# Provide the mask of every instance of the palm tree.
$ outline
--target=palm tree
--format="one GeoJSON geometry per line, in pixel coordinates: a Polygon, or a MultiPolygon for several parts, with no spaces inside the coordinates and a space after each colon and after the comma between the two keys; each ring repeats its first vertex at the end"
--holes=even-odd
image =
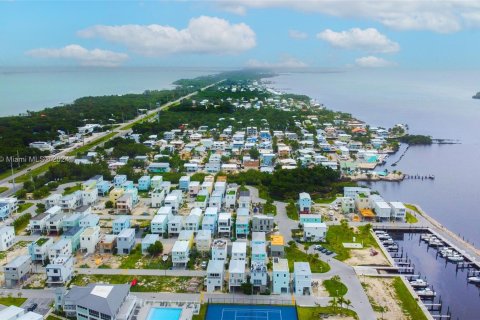
{"type": "Polygon", "coordinates": [[[351,307],[352,305],[351,300],[347,299],[344,299],[344,302],[347,308],[351,307]]]}
{"type": "Polygon", "coordinates": [[[329,302],[329,306],[331,306],[335,311],[338,306],[338,302],[336,298],[337,297],[333,297],[329,302]]]}

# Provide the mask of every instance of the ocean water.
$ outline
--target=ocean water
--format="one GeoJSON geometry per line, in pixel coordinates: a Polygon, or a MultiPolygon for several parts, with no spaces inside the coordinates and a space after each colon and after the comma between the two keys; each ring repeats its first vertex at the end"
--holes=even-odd
{"type": "Polygon", "coordinates": [[[411,133],[427,134],[437,138],[459,139],[461,144],[411,147],[403,158],[394,169],[410,174],[435,175],[435,180],[406,180],[400,183],[384,182],[371,183],[370,187],[380,192],[386,200],[417,203],[428,213],[454,232],[480,247],[480,234],[477,229],[480,224],[480,172],[478,168],[480,157],[480,133],[478,135],[480,115],[480,101],[471,98],[480,88],[480,71],[400,70],[351,70],[342,72],[286,73],[272,79],[274,88],[285,91],[306,94],[325,104],[329,109],[348,112],[374,126],[391,126],[397,123],[408,123],[411,133]]]}
{"type": "Polygon", "coordinates": [[[221,71],[217,69],[197,68],[175,68],[141,67],[106,68],[66,67],[62,68],[56,67],[40,67],[38,68],[0,68],[0,116],[15,115],[29,110],[33,111],[70,102],[77,98],[85,96],[106,95],[132,93],[140,93],[146,90],[163,89],[173,88],[172,82],[182,78],[193,78],[199,76],[217,73],[221,71]]]}

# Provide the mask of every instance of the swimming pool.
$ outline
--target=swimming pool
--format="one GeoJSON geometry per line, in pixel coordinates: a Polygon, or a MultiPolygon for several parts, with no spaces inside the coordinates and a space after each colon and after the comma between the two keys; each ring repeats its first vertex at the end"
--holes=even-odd
{"type": "Polygon", "coordinates": [[[157,308],[153,307],[150,311],[148,315],[147,320],[179,320],[182,312],[182,308],[157,308]]]}

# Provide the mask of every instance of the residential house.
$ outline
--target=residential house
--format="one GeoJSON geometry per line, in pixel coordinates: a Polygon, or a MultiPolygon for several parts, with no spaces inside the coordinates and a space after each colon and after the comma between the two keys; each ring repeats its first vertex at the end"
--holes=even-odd
{"type": "Polygon", "coordinates": [[[240,190],[239,194],[238,203],[238,208],[246,208],[251,209],[251,201],[250,192],[247,190],[240,190]]]}
{"type": "Polygon", "coordinates": [[[184,217],[182,216],[174,216],[170,218],[168,222],[168,236],[170,237],[178,235],[183,228],[184,224],[184,217]]]}
{"type": "Polygon", "coordinates": [[[148,254],[148,248],[156,242],[161,240],[158,234],[148,234],[142,239],[141,244],[142,255],[143,254],[148,254]]]}
{"type": "Polygon", "coordinates": [[[196,232],[199,230],[202,216],[202,210],[199,208],[193,208],[190,213],[185,219],[185,224],[184,226],[185,230],[190,230],[194,232],[196,232]]]}
{"type": "Polygon", "coordinates": [[[116,200],[116,207],[119,213],[130,213],[133,208],[134,204],[133,201],[133,197],[131,193],[130,192],[126,192],[116,200]]]}
{"type": "Polygon", "coordinates": [[[96,203],[98,199],[98,192],[96,180],[89,180],[81,184],[81,203],[84,205],[91,205],[96,203]]]}
{"type": "Polygon", "coordinates": [[[277,258],[273,258],[273,266],[272,279],[273,285],[272,294],[290,294],[290,275],[288,263],[288,259],[277,258]]]}
{"type": "Polygon", "coordinates": [[[54,286],[63,286],[68,283],[71,279],[73,275],[74,258],[70,255],[63,255],[57,257],[48,264],[45,269],[46,273],[46,283],[49,287],[54,286]]]}
{"type": "Polygon", "coordinates": [[[191,245],[189,241],[181,240],[177,240],[174,244],[173,248],[172,249],[172,259],[173,267],[176,268],[186,268],[189,258],[191,245]]]}
{"type": "Polygon", "coordinates": [[[4,227],[0,227],[0,251],[4,251],[8,250],[11,246],[13,246],[15,239],[15,228],[12,226],[2,226],[4,227]]]}
{"type": "Polygon", "coordinates": [[[54,206],[58,206],[59,205],[63,195],[56,193],[49,195],[44,201],[45,207],[47,209],[49,209],[54,206]]]}
{"type": "Polygon", "coordinates": [[[311,212],[311,207],[312,203],[311,199],[310,194],[306,193],[307,192],[303,192],[299,194],[298,207],[299,205],[299,212],[302,214],[307,214],[311,212]]]}
{"type": "Polygon", "coordinates": [[[102,236],[99,243],[99,252],[102,254],[106,253],[110,253],[112,254],[115,252],[117,243],[117,236],[115,235],[108,234],[102,236]]]}
{"type": "Polygon", "coordinates": [[[66,195],[61,198],[60,202],[60,206],[64,212],[69,212],[73,211],[82,204],[82,191],[78,190],[71,194],[66,195]]]}
{"type": "Polygon", "coordinates": [[[74,214],[65,215],[62,224],[62,230],[65,231],[73,227],[78,227],[83,216],[83,215],[76,213],[72,213],[74,214]]]}
{"type": "Polygon", "coordinates": [[[81,219],[79,222],[79,226],[85,228],[97,226],[99,222],[100,217],[96,214],[88,214],[81,218],[81,219]]]}
{"type": "Polygon", "coordinates": [[[130,228],[130,218],[126,216],[122,216],[115,219],[112,224],[112,233],[114,234],[118,234],[123,230],[129,228],[130,228]]]}
{"type": "Polygon", "coordinates": [[[151,179],[151,188],[154,189],[161,189],[161,186],[163,181],[163,177],[159,175],[155,176],[154,175],[151,179]]]}
{"type": "Polygon", "coordinates": [[[195,242],[197,250],[200,252],[209,252],[211,247],[212,241],[212,234],[211,230],[199,230],[195,238],[195,242]]]}
{"type": "Polygon", "coordinates": [[[255,232],[262,232],[269,233],[273,231],[274,225],[274,220],[273,216],[270,216],[258,214],[252,217],[252,231],[255,232]]]}
{"type": "Polygon", "coordinates": [[[272,235],[270,239],[271,239],[270,244],[270,253],[271,257],[284,257],[284,245],[285,247],[284,237],[281,235],[272,235]]]}
{"type": "Polygon", "coordinates": [[[117,253],[122,255],[126,254],[130,254],[130,253],[133,249],[135,245],[135,229],[131,228],[126,228],[128,229],[124,229],[118,234],[117,239],[117,253]]]}
{"type": "Polygon", "coordinates": [[[229,265],[229,291],[231,292],[235,291],[236,288],[240,288],[242,284],[246,282],[246,274],[245,270],[246,262],[245,260],[237,260],[231,259],[229,265]]]}
{"type": "Polygon", "coordinates": [[[268,287],[268,270],[265,261],[257,261],[252,259],[250,269],[250,282],[253,286],[254,290],[256,287],[261,293],[265,292],[268,287]]]}
{"type": "Polygon", "coordinates": [[[163,173],[170,172],[170,164],[168,163],[157,163],[153,162],[155,163],[150,163],[150,165],[148,167],[148,171],[152,173],[163,173]]]}
{"type": "Polygon", "coordinates": [[[147,191],[150,189],[151,181],[151,177],[149,176],[142,176],[138,181],[138,190],[143,191],[147,191]]]}
{"type": "Polygon", "coordinates": [[[41,262],[43,265],[48,258],[48,252],[50,247],[52,246],[53,242],[52,238],[50,238],[42,237],[33,242],[31,242],[28,246],[28,251],[30,255],[33,262],[41,262]]]}
{"type": "Polygon", "coordinates": [[[209,200],[209,207],[216,207],[219,209],[221,209],[223,201],[223,192],[220,190],[214,190],[211,195],[211,196],[209,200]]]}
{"type": "Polygon", "coordinates": [[[190,247],[193,245],[194,241],[194,232],[191,230],[181,230],[178,236],[178,240],[181,241],[188,241],[190,247]]]}
{"type": "Polygon", "coordinates": [[[196,197],[200,191],[200,182],[196,181],[191,181],[189,184],[188,189],[188,193],[190,197],[196,197]]]}
{"type": "Polygon", "coordinates": [[[128,320],[132,319],[136,304],[136,297],[130,294],[130,284],[111,285],[103,284],[90,284],[86,287],[73,286],[66,295],[61,294],[55,302],[60,305],[67,317],[83,320],[128,320]]]}
{"type": "Polygon", "coordinates": [[[312,275],[309,263],[307,262],[294,262],[294,273],[293,277],[294,287],[294,293],[297,295],[312,295],[312,275]]]}
{"type": "Polygon", "coordinates": [[[88,227],[81,233],[80,238],[80,249],[82,252],[86,252],[88,254],[94,254],[97,246],[100,239],[100,227],[98,226],[94,226],[92,227],[88,227]]]}
{"type": "Polygon", "coordinates": [[[307,222],[303,224],[303,235],[304,241],[309,241],[314,242],[323,241],[325,238],[327,230],[327,227],[325,223],[315,223],[307,222]]]}
{"type": "Polygon", "coordinates": [[[43,320],[43,315],[30,311],[26,312],[24,308],[18,307],[14,305],[9,305],[11,306],[5,307],[0,311],[0,319],[5,320],[43,320]]]}
{"type": "Polygon", "coordinates": [[[113,178],[113,182],[114,188],[121,188],[123,184],[123,183],[127,181],[127,176],[125,175],[117,175],[113,178]]]}
{"type": "Polygon", "coordinates": [[[56,258],[60,256],[71,256],[73,251],[72,250],[72,245],[70,240],[66,239],[61,239],[56,242],[49,248],[48,253],[49,261],[53,261],[56,258]]]}
{"type": "Polygon", "coordinates": [[[361,187],[344,187],[344,197],[355,199],[357,194],[363,194],[368,197],[369,196],[371,192],[369,188],[361,187]]]}
{"type": "Polygon", "coordinates": [[[189,188],[190,180],[190,176],[182,176],[179,181],[179,189],[185,192],[187,192],[189,188]]]}
{"type": "Polygon", "coordinates": [[[11,261],[7,263],[3,266],[4,277],[5,281],[5,286],[10,289],[25,281],[28,278],[32,271],[32,261],[30,255],[22,255],[16,257],[11,261]]]}
{"type": "Polygon", "coordinates": [[[67,230],[67,231],[63,233],[62,238],[68,239],[71,241],[72,245],[72,251],[75,252],[80,248],[80,237],[84,230],[84,228],[78,227],[74,227],[67,230]]]}
{"type": "Polygon", "coordinates": [[[249,235],[250,217],[248,216],[242,215],[238,215],[238,212],[237,215],[235,226],[235,233],[237,238],[245,238],[249,235]]]}
{"type": "Polygon", "coordinates": [[[168,232],[168,222],[171,217],[173,217],[173,215],[169,214],[162,214],[158,215],[159,214],[155,215],[151,221],[151,231],[153,234],[157,234],[161,235],[169,233],[168,232]]]}
{"type": "Polygon", "coordinates": [[[207,268],[205,282],[206,291],[209,293],[217,291],[222,291],[223,287],[224,277],[224,262],[217,260],[209,260],[207,268]]]}
{"type": "Polygon", "coordinates": [[[390,202],[391,210],[392,210],[391,215],[392,218],[398,220],[404,221],[406,217],[406,209],[405,205],[401,202],[390,202]]]}
{"type": "Polygon", "coordinates": [[[51,216],[47,219],[46,224],[46,231],[49,233],[54,233],[58,234],[60,233],[62,229],[62,225],[64,218],[64,214],[60,213],[51,216]]]}
{"type": "Polygon", "coordinates": [[[173,208],[172,209],[173,213],[176,214],[181,206],[183,201],[182,196],[182,194],[180,190],[174,190],[168,195],[166,197],[164,201],[164,206],[168,206],[173,208]]]}
{"type": "Polygon", "coordinates": [[[236,260],[246,260],[247,258],[247,243],[243,241],[236,241],[232,243],[231,255],[231,259],[236,260]]]}
{"type": "Polygon", "coordinates": [[[229,238],[231,235],[232,220],[232,216],[230,212],[223,212],[219,214],[218,221],[218,228],[217,232],[220,237],[225,237],[229,238]]]}
{"type": "Polygon", "coordinates": [[[300,217],[299,224],[304,225],[302,224],[309,223],[320,223],[322,222],[322,218],[321,215],[317,214],[300,214],[299,217],[300,217]]]}
{"type": "Polygon", "coordinates": [[[120,188],[115,188],[110,191],[109,196],[109,200],[114,204],[112,205],[116,206],[117,201],[125,192],[125,190],[123,188],[119,187],[120,188]]]}
{"type": "Polygon", "coordinates": [[[197,208],[206,209],[209,200],[209,196],[210,196],[207,190],[201,190],[195,198],[195,202],[194,202],[193,206],[197,208]]]}
{"type": "Polygon", "coordinates": [[[162,206],[165,198],[166,192],[164,189],[160,188],[156,188],[152,190],[151,195],[151,207],[153,208],[157,208],[162,206]]]}
{"type": "Polygon", "coordinates": [[[102,181],[97,183],[97,187],[98,195],[101,196],[106,196],[109,192],[112,187],[112,185],[110,182],[106,181],[102,181]]]}
{"type": "Polygon", "coordinates": [[[208,216],[204,215],[202,222],[202,230],[208,230],[214,235],[216,231],[216,221],[215,217],[211,216],[208,216]]]}
{"type": "Polygon", "coordinates": [[[227,260],[227,241],[222,239],[215,239],[213,242],[211,250],[212,250],[211,255],[212,256],[212,260],[218,260],[223,261],[225,264],[227,260]]]}

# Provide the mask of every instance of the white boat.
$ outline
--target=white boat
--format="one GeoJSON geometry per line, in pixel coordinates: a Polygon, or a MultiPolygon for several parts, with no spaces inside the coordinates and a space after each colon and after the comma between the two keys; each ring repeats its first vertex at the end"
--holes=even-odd
{"type": "Polygon", "coordinates": [[[422,234],[420,238],[421,238],[422,241],[426,241],[431,240],[429,239],[435,235],[432,234],[422,234]]]}
{"type": "Polygon", "coordinates": [[[447,260],[451,261],[452,262],[459,262],[464,261],[464,257],[460,255],[456,254],[454,255],[447,256],[447,260]]]}
{"type": "Polygon", "coordinates": [[[385,246],[386,245],[393,245],[395,242],[394,241],[390,239],[390,240],[381,241],[383,242],[381,243],[385,246]]]}
{"type": "Polygon", "coordinates": [[[428,245],[434,247],[442,246],[443,244],[443,242],[437,238],[435,238],[437,237],[433,238],[428,241],[428,245]]]}
{"type": "Polygon", "coordinates": [[[415,288],[423,288],[428,286],[428,283],[424,280],[420,278],[418,278],[410,282],[411,286],[415,288]]]}
{"type": "Polygon", "coordinates": [[[375,234],[379,235],[383,234],[387,234],[385,231],[381,230],[375,230],[375,234]]]}
{"type": "Polygon", "coordinates": [[[394,244],[390,245],[386,247],[387,251],[395,251],[399,249],[398,245],[397,244],[394,244]]]}
{"type": "Polygon", "coordinates": [[[436,296],[436,292],[431,290],[430,288],[426,288],[421,290],[416,291],[417,295],[421,297],[434,297],[436,296]]]}
{"type": "Polygon", "coordinates": [[[391,237],[387,234],[380,234],[382,235],[378,235],[378,237],[380,240],[384,240],[391,239],[391,237]]]}
{"type": "Polygon", "coordinates": [[[450,248],[446,248],[448,249],[443,249],[440,251],[440,255],[445,258],[448,256],[449,256],[453,255],[457,253],[456,251],[450,248]]]}
{"type": "Polygon", "coordinates": [[[468,278],[468,282],[474,283],[476,284],[480,284],[480,276],[473,276],[468,278]]]}

